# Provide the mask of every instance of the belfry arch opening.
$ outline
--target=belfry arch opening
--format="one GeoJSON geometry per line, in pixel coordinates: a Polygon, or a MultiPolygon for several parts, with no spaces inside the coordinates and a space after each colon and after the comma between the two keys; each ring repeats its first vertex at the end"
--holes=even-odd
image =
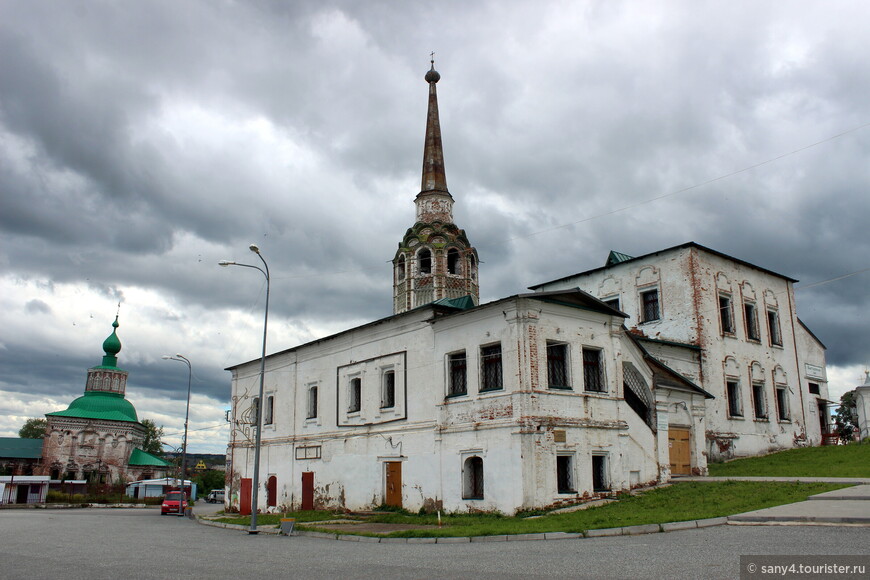
{"type": "Polygon", "coordinates": [[[404,256],[400,256],[397,262],[396,271],[397,281],[403,281],[406,276],[406,265],[404,256]]]}
{"type": "Polygon", "coordinates": [[[455,248],[450,248],[447,253],[447,272],[450,274],[456,275],[461,273],[461,269],[460,260],[461,257],[459,251],[455,248]]]}
{"type": "Polygon", "coordinates": [[[432,257],[430,249],[422,249],[418,254],[418,269],[421,274],[430,274],[432,271],[432,257]]]}

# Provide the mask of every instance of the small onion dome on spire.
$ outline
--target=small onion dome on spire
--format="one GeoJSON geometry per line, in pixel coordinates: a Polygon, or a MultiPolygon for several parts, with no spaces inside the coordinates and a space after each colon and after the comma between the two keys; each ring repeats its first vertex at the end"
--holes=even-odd
{"type": "Polygon", "coordinates": [[[102,347],[105,352],[105,356],[103,358],[103,366],[115,366],[117,362],[117,355],[120,351],[122,347],[119,339],[117,336],[116,331],[119,326],[118,316],[112,324],[113,328],[112,334],[104,340],[102,347]]]}
{"type": "Polygon", "coordinates": [[[441,78],[439,73],[434,69],[434,58],[430,61],[431,63],[431,67],[424,77],[427,82],[432,83],[437,83],[441,78]]]}

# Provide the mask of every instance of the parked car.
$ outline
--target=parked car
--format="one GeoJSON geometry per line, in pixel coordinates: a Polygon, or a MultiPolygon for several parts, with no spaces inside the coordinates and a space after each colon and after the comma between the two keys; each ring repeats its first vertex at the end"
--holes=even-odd
{"type": "Polygon", "coordinates": [[[207,496],[206,501],[209,503],[224,503],[225,499],[225,490],[221,489],[214,489],[216,490],[211,490],[207,496]]]}
{"type": "Polygon", "coordinates": [[[172,514],[179,514],[179,501],[182,501],[182,513],[184,513],[188,506],[188,502],[186,498],[182,499],[182,491],[171,491],[166,493],[161,508],[161,515],[172,514]]]}

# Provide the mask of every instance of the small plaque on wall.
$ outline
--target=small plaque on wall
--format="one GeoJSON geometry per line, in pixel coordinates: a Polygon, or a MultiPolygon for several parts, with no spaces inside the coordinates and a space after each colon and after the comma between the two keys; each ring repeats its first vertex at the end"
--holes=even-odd
{"type": "Polygon", "coordinates": [[[562,443],[566,442],[566,431],[564,430],[554,430],[553,432],[554,438],[554,442],[558,443],[562,443]]]}

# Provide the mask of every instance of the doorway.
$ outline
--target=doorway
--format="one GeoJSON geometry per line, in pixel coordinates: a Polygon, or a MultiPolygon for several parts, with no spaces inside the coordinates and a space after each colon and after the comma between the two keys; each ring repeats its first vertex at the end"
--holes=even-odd
{"type": "Polygon", "coordinates": [[[688,429],[670,428],[668,432],[669,452],[669,462],[672,475],[691,475],[691,457],[690,432],[688,429]]]}
{"type": "Polygon", "coordinates": [[[252,501],[252,478],[242,478],[240,482],[240,495],[239,502],[240,500],[239,511],[240,515],[251,515],[252,501]]]}
{"type": "Polygon", "coordinates": [[[301,510],[314,510],[314,472],[302,472],[302,501],[301,510]]]}
{"type": "Polygon", "coordinates": [[[385,462],[386,476],[386,484],[385,503],[389,506],[402,507],[402,462],[385,462]]]}

